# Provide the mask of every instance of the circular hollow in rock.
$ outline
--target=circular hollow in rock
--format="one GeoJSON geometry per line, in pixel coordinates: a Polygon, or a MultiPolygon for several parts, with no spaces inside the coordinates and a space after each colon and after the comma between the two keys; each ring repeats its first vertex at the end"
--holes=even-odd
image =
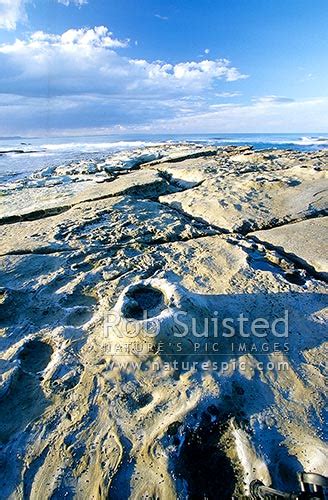
{"type": "Polygon", "coordinates": [[[149,285],[143,285],[141,284],[134,287],[126,293],[126,298],[128,299],[122,311],[125,318],[140,320],[145,319],[159,315],[166,307],[164,294],[160,290],[149,285]]]}
{"type": "Polygon", "coordinates": [[[52,347],[47,343],[38,339],[34,339],[27,342],[19,354],[18,358],[20,361],[20,365],[22,369],[31,373],[35,374],[45,369],[50,361],[51,356],[53,352],[52,347]]]}

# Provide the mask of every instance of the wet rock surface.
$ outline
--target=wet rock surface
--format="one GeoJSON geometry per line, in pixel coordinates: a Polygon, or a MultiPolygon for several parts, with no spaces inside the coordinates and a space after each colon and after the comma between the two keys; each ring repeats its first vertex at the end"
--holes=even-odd
{"type": "Polygon", "coordinates": [[[255,478],[289,491],[296,488],[296,472],[304,470],[326,474],[326,448],[324,432],[325,370],[325,348],[327,344],[327,266],[324,253],[327,216],[326,179],[327,151],[308,153],[273,151],[254,152],[250,147],[202,148],[197,145],[183,144],[148,149],[106,159],[43,170],[24,183],[6,186],[2,197],[0,263],[0,423],[1,495],[5,498],[226,498],[247,496],[249,482],[255,478]],[[258,337],[250,328],[260,318],[268,322],[265,338],[259,322],[258,337]],[[222,323],[228,317],[235,336],[222,336],[222,323]],[[240,313],[247,318],[240,330],[240,313]]]}

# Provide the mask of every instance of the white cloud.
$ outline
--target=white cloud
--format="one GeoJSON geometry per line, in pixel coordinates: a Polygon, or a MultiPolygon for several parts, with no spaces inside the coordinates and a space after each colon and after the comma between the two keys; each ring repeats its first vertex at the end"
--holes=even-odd
{"type": "Polygon", "coordinates": [[[128,58],[121,50],[127,47],[129,41],[116,38],[106,27],[100,26],[92,29],[71,29],[60,35],[38,31],[30,35],[28,39],[17,39],[14,43],[0,44],[0,92],[1,122],[15,129],[14,123],[27,130],[48,127],[55,129],[81,127],[85,122],[91,127],[141,126],[154,120],[173,119],[177,116],[189,116],[203,110],[209,95],[216,95],[218,82],[232,82],[246,77],[226,59],[180,62],[173,64],[163,61],[151,61],[128,58]],[[3,102],[10,99],[10,109],[15,111],[6,118],[9,108],[3,102]]]}
{"type": "Polygon", "coordinates": [[[26,0],[0,0],[0,29],[14,30],[19,22],[26,22],[27,18],[25,7],[26,0]]]}
{"type": "Polygon", "coordinates": [[[235,68],[230,66],[230,62],[226,59],[221,59],[219,60],[205,60],[198,62],[177,63],[173,68],[172,66],[174,75],[178,80],[205,82],[213,79],[224,79],[227,81],[233,81],[246,78],[246,75],[241,75],[239,71],[235,68]]]}
{"type": "Polygon", "coordinates": [[[1,135],[33,132],[69,130],[110,131],[195,132],[278,132],[309,129],[316,131],[324,130],[328,107],[328,98],[320,98],[295,101],[291,97],[272,95],[256,97],[247,104],[229,102],[230,98],[241,96],[240,92],[226,90],[229,83],[246,77],[226,59],[192,61],[173,64],[163,61],[149,61],[142,59],[132,59],[123,54],[129,41],[116,38],[104,25],[93,29],[71,29],[60,35],[39,31],[32,34],[28,39],[0,45],[0,122],[2,126],[1,135]],[[221,93],[218,86],[221,81],[225,87],[221,93]],[[219,98],[225,98],[225,103],[220,102],[219,98]]]}
{"type": "MultiPolygon", "coordinates": [[[[22,133],[41,133],[46,130],[55,132],[80,130],[92,132],[128,131],[175,132],[285,132],[299,130],[325,131],[328,111],[328,98],[315,98],[296,101],[290,97],[273,95],[255,97],[247,104],[229,102],[230,98],[242,95],[228,84],[246,78],[229,60],[204,58],[197,62],[193,61],[172,63],[163,61],[152,61],[128,58],[123,51],[128,45],[128,40],[117,39],[104,25],[91,29],[71,29],[60,35],[38,31],[26,39],[0,45],[0,135],[22,133]],[[224,104],[218,98],[226,98],[224,104]],[[220,82],[224,86],[220,92],[220,82]]],[[[24,13],[18,11],[24,3],[16,2],[5,3],[0,0],[0,6],[6,5],[6,28],[12,27],[24,13]]]]}
{"type": "Polygon", "coordinates": [[[155,14],[155,17],[161,20],[167,21],[169,18],[167,16],[163,16],[159,14],[155,14]]]}
{"type": "Polygon", "coordinates": [[[233,92],[225,92],[215,93],[215,97],[231,98],[235,97],[240,96],[243,94],[239,91],[235,91],[233,92]]]}
{"type": "Polygon", "coordinates": [[[149,62],[141,59],[129,59],[116,51],[127,46],[129,41],[116,39],[104,25],[93,29],[71,29],[60,35],[49,34],[41,31],[35,32],[26,40],[16,40],[13,44],[0,44],[0,66],[2,70],[0,77],[0,92],[34,95],[73,95],[81,93],[103,94],[130,97],[139,95],[148,96],[160,96],[164,98],[194,94],[208,90],[217,80],[233,81],[245,78],[227,59],[205,60],[198,62],[181,62],[174,65],[160,61],[149,62]]]}
{"type": "Polygon", "coordinates": [[[328,98],[309,99],[287,103],[268,103],[235,104],[231,103],[209,106],[205,99],[191,98],[175,98],[163,100],[156,98],[134,97],[122,99],[118,96],[95,95],[57,96],[52,98],[19,96],[10,94],[0,94],[0,135],[32,134],[57,133],[113,133],[122,132],[173,133],[276,132],[324,132],[326,128],[326,117],[328,113],[328,98]]]}
{"type": "MultiPolygon", "coordinates": [[[[26,23],[28,19],[26,9],[26,4],[30,2],[30,0],[0,0],[0,29],[11,30],[15,30],[18,24],[22,23],[26,23]]],[[[58,2],[66,6],[73,5],[80,7],[88,3],[88,0],[57,0],[58,2]]]]}
{"type": "Polygon", "coordinates": [[[197,132],[202,133],[211,133],[225,132],[230,133],[237,132],[248,133],[269,132],[284,133],[296,131],[306,133],[310,130],[314,132],[323,132],[327,131],[328,97],[318,97],[310,99],[297,100],[289,99],[284,101],[268,100],[264,102],[262,98],[250,104],[235,104],[231,103],[212,105],[192,114],[192,119],[181,115],[169,120],[158,120],[152,124],[152,128],[158,132],[191,133],[197,132]]]}
{"type": "Polygon", "coordinates": [[[86,4],[89,2],[86,0],[58,0],[58,2],[66,6],[69,6],[71,4],[77,5],[77,6],[81,7],[81,6],[86,4]]]}
{"type": "Polygon", "coordinates": [[[0,46],[0,51],[11,53],[12,52],[19,51],[23,46],[34,51],[43,51],[50,48],[50,47],[59,49],[60,48],[79,47],[98,48],[123,48],[128,46],[129,40],[119,40],[112,37],[112,33],[105,26],[99,26],[92,29],[83,28],[79,29],[71,29],[65,32],[61,35],[55,35],[46,33],[42,31],[38,31],[33,33],[27,42],[23,42],[19,40],[14,44],[5,46],[5,45],[0,46]]]}
{"type": "Polygon", "coordinates": [[[268,95],[270,96],[265,96],[253,98],[253,101],[258,103],[259,104],[277,104],[294,102],[294,99],[287,97],[282,96],[268,95]]]}

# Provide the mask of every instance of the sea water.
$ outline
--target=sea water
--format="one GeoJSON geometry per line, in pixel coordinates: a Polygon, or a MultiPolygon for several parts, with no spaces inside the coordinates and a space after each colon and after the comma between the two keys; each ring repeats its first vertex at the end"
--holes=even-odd
{"type": "Polygon", "coordinates": [[[160,135],[119,135],[59,137],[27,138],[22,137],[0,138],[0,183],[6,182],[26,176],[37,170],[50,166],[57,166],[77,160],[92,159],[100,159],[109,154],[125,150],[145,147],[165,142],[172,143],[176,142],[189,141],[206,145],[252,145],[256,150],[269,148],[276,149],[290,149],[304,151],[310,151],[328,148],[328,133],[316,134],[309,133],[307,134],[216,134],[160,135]]]}

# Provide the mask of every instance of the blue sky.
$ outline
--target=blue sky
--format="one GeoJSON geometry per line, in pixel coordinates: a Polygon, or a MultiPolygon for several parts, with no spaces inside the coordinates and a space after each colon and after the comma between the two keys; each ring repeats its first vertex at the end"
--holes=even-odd
{"type": "Polygon", "coordinates": [[[288,132],[328,132],[328,0],[215,0],[0,0],[0,135],[25,134],[107,133],[288,132]]]}

